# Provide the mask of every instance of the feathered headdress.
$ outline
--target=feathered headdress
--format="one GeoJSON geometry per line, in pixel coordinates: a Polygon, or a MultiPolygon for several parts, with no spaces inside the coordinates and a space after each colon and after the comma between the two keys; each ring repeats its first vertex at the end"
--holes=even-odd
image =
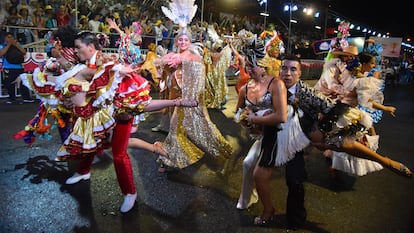
{"type": "MultiPolygon", "coordinates": [[[[280,54],[283,54],[285,51],[284,44],[281,38],[277,32],[276,30],[273,31],[273,35],[267,42],[266,40],[265,46],[265,50],[266,52],[272,49],[274,49],[278,50],[280,54]]],[[[264,39],[263,37],[262,39],[264,39]]]]}
{"type": "Polygon", "coordinates": [[[179,25],[179,34],[181,33],[185,33],[187,29],[187,25],[190,24],[196,13],[197,9],[197,5],[194,5],[195,0],[173,0],[173,1],[169,3],[169,8],[165,7],[166,6],[161,6],[161,9],[165,16],[172,20],[174,23],[179,25]]]}
{"type": "Polygon", "coordinates": [[[220,50],[218,49],[223,47],[224,42],[220,37],[214,27],[214,25],[208,25],[207,29],[207,33],[211,42],[211,48],[208,48],[213,50],[216,51],[220,50]]]}
{"type": "Polygon", "coordinates": [[[254,35],[253,39],[250,44],[245,44],[242,50],[243,54],[247,57],[247,62],[254,66],[260,65],[260,61],[259,60],[264,58],[266,53],[265,52],[264,43],[262,39],[255,34],[254,35]]]}

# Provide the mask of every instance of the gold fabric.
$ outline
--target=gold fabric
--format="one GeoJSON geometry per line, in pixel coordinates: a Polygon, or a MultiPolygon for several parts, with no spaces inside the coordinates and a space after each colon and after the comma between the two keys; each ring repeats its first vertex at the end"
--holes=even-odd
{"type": "Polygon", "coordinates": [[[228,68],[230,64],[231,58],[231,50],[229,46],[226,46],[219,54],[217,53],[207,52],[205,56],[204,61],[207,67],[206,70],[206,89],[205,97],[207,108],[215,108],[219,109],[225,101],[228,93],[228,88],[225,73],[228,68]],[[207,58],[212,56],[216,56],[216,58],[207,58]]]}
{"type": "Polygon", "coordinates": [[[184,168],[196,162],[203,157],[205,153],[215,156],[223,156],[228,157],[233,153],[233,149],[229,143],[222,135],[216,126],[211,120],[207,110],[204,98],[205,82],[205,68],[202,62],[184,61],[181,67],[174,73],[179,75],[170,76],[171,80],[170,90],[174,90],[175,94],[181,93],[182,99],[196,99],[198,102],[198,106],[193,108],[183,107],[175,107],[174,111],[171,117],[170,130],[163,144],[164,149],[168,152],[168,158],[161,156],[158,158],[165,164],[171,167],[184,168]],[[181,89],[177,83],[177,76],[181,78],[182,84],[181,89]]]}

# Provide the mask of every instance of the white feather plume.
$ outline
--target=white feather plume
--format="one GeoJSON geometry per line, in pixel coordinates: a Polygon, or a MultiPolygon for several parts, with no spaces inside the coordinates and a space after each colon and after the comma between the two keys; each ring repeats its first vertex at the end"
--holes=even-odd
{"type": "Polygon", "coordinates": [[[197,9],[197,5],[194,5],[195,0],[173,0],[173,1],[169,3],[169,8],[165,7],[166,6],[161,6],[162,11],[165,15],[167,17],[177,24],[182,28],[187,26],[192,20],[196,13],[197,9]]]}
{"type": "Polygon", "coordinates": [[[219,41],[220,39],[220,37],[214,27],[214,25],[210,25],[212,24],[208,25],[207,32],[210,39],[213,43],[219,41]]]}

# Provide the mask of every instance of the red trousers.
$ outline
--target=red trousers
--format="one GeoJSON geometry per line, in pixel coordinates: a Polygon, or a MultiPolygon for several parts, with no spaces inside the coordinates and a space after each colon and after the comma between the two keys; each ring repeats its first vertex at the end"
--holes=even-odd
{"type": "MultiPolygon", "coordinates": [[[[132,194],[136,193],[136,189],[133,177],[133,172],[130,159],[127,151],[128,143],[132,126],[132,119],[127,122],[117,122],[115,127],[114,127],[111,145],[112,145],[113,160],[118,182],[122,192],[124,195],[128,194],[132,194]]],[[[89,172],[93,161],[93,156],[89,156],[81,161],[77,171],[80,174],[85,174],[89,172]]]]}

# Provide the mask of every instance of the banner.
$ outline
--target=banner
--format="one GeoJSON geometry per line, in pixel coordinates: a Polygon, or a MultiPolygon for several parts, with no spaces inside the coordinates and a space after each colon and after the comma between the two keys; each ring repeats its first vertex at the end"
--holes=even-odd
{"type": "Polygon", "coordinates": [[[381,43],[382,47],[383,47],[383,51],[381,55],[384,57],[400,57],[401,47],[402,42],[402,38],[398,38],[394,37],[388,38],[375,37],[371,37],[369,38],[375,40],[376,43],[381,43]]]}
{"type": "Polygon", "coordinates": [[[313,42],[311,45],[315,54],[317,55],[325,53],[329,53],[328,52],[330,48],[330,45],[331,41],[333,38],[329,39],[326,39],[313,42]]]}
{"type": "MultiPolygon", "coordinates": [[[[334,37],[335,38],[326,39],[313,42],[311,46],[312,46],[314,53],[317,55],[321,54],[328,53],[330,49],[330,45],[332,40],[336,38],[334,37]]],[[[353,45],[357,47],[358,48],[358,52],[362,52],[364,44],[364,37],[348,37],[347,40],[349,45],[353,45]]]]}

